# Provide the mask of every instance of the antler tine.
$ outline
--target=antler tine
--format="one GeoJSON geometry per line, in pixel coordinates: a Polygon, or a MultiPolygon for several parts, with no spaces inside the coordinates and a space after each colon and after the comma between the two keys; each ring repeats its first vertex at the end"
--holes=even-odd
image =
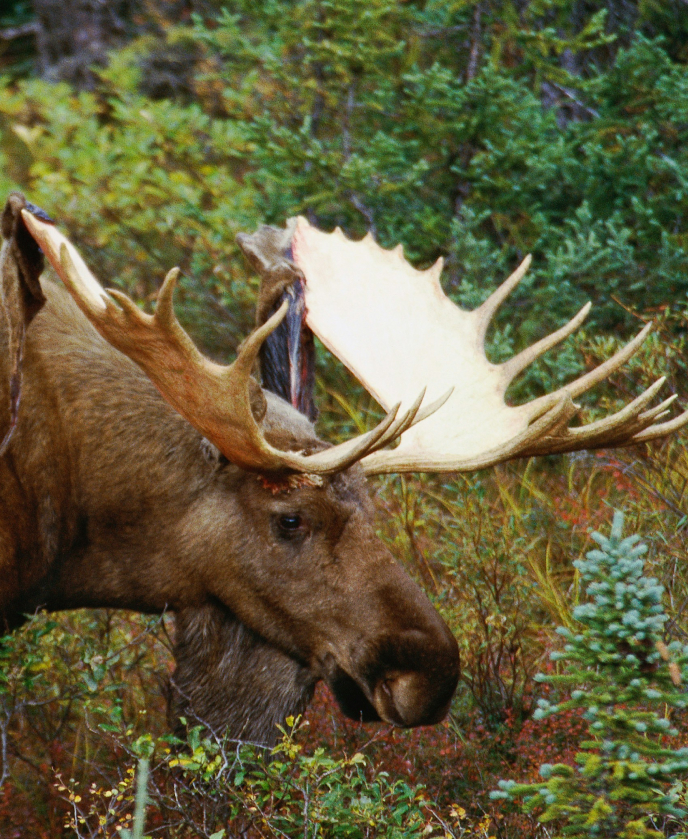
{"type": "Polygon", "coordinates": [[[78,280],[75,288],[71,287],[69,278],[60,277],[75,297],[78,306],[88,315],[106,312],[107,304],[107,294],[90,272],[78,252],[70,242],[56,230],[53,225],[40,221],[28,210],[24,209],[21,212],[25,224],[51,264],[60,273],[57,265],[61,262],[60,253],[61,248],[64,244],[75,267],[78,280]]]}
{"type": "Polygon", "coordinates": [[[424,408],[419,411],[409,427],[413,427],[436,412],[440,408],[448,401],[454,392],[454,388],[450,387],[444,394],[424,408]]]}
{"type": "Polygon", "coordinates": [[[623,423],[636,418],[640,421],[653,414],[653,411],[662,411],[665,403],[673,401],[676,397],[672,396],[663,403],[648,411],[644,411],[646,407],[657,394],[666,381],[666,377],[661,377],[621,409],[613,414],[583,426],[579,429],[571,429],[575,431],[585,429],[593,431],[603,428],[605,425],[611,429],[623,423]]]}
{"type": "Polygon", "coordinates": [[[547,436],[523,453],[528,455],[598,448],[613,445],[617,445],[626,440],[637,442],[636,435],[649,427],[657,416],[663,413],[667,403],[674,400],[670,398],[660,405],[648,411],[644,411],[666,380],[662,377],[618,412],[599,420],[580,427],[564,429],[561,433],[547,436]]]}
{"type": "MultiPolygon", "coordinates": [[[[405,431],[413,425],[419,412],[420,407],[425,395],[426,389],[424,388],[411,406],[402,417],[398,419],[375,445],[375,451],[383,448],[401,435],[405,431]]],[[[372,449],[365,453],[371,453],[372,449]]]]}
{"type": "Polygon", "coordinates": [[[450,388],[447,392],[424,408],[419,409],[426,392],[425,387],[410,409],[406,413],[403,424],[393,431],[391,428],[384,440],[379,441],[375,447],[375,450],[379,450],[399,437],[407,430],[433,414],[446,403],[452,394],[454,389],[450,388]]]}
{"type": "Polygon", "coordinates": [[[573,398],[575,398],[595,385],[608,378],[610,374],[621,367],[634,355],[653,328],[653,324],[648,322],[638,334],[638,335],[606,361],[593,370],[566,386],[573,398]]]}
{"type": "Polygon", "coordinates": [[[524,430],[506,443],[473,457],[458,458],[454,455],[441,456],[434,451],[406,453],[401,444],[397,449],[375,452],[364,458],[361,462],[365,474],[369,475],[411,471],[418,472],[474,471],[521,456],[522,451],[544,435],[566,423],[577,413],[578,409],[566,395],[561,395],[551,408],[524,430]]]}
{"type": "Polygon", "coordinates": [[[535,343],[504,363],[502,369],[506,381],[510,382],[536,359],[574,333],[585,320],[591,308],[591,304],[589,301],[569,322],[559,329],[535,343]]]}
{"type": "Polygon", "coordinates": [[[478,321],[477,336],[481,346],[485,339],[488,327],[497,310],[526,274],[533,258],[529,254],[523,260],[516,270],[488,297],[474,313],[478,321]]]}
{"type": "MultiPolygon", "coordinates": [[[[652,329],[652,324],[648,323],[643,328],[632,340],[599,366],[560,389],[568,391],[573,399],[574,399],[594,386],[608,378],[610,374],[623,366],[635,353],[652,329]]],[[[546,397],[541,397],[530,403],[533,408],[538,405],[539,400],[546,397]]]]}
{"type": "Polygon", "coordinates": [[[688,422],[688,409],[673,419],[666,422],[651,426],[635,435],[629,444],[645,442],[665,436],[685,426],[688,422]]]}
{"type": "MultiPolygon", "coordinates": [[[[639,415],[641,419],[650,418],[655,419],[666,414],[670,405],[674,403],[678,398],[677,394],[673,394],[658,405],[651,409],[639,415]]],[[[662,377],[661,382],[666,377],[662,377]]]]}

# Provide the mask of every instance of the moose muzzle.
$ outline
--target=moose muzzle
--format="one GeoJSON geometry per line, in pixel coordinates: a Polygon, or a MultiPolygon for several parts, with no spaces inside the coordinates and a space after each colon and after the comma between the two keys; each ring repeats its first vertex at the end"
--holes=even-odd
{"type": "Polygon", "coordinates": [[[391,646],[389,658],[384,672],[378,676],[370,691],[371,702],[381,720],[405,727],[434,724],[442,720],[447,714],[460,674],[460,664],[458,648],[455,638],[437,613],[432,629],[421,632],[415,630],[402,634],[391,646]]]}
{"type": "Polygon", "coordinates": [[[433,625],[423,630],[411,630],[394,637],[387,637],[367,651],[359,650],[345,670],[330,655],[323,663],[323,676],[333,692],[342,711],[349,717],[358,721],[385,721],[401,727],[411,727],[434,724],[446,717],[460,674],[460,661],[457,643],[446,624],[435,612],[433,625]]]}

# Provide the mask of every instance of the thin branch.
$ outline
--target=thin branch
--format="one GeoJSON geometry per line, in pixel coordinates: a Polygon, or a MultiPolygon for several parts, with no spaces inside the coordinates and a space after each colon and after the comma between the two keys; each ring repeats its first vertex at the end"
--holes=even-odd
{"type": "Polygon", "coordinates": [[[471,81],[477,74],[480,55],[481,37],[482,2],[478,2],[475,8],[471,36],[471,45],[468,64],[466,71],[466,81],[471,81]]]}
{"type": "Polygon", "coordinates": [[[0,724],[0,737],[2,769],[2,773],[0,776],[0,789],[3,787],[5,782],[9,776],[8,755],[8,735],[7,731],[10,719],[10,715],[5,711],[3,714],[3,718],[0,724]]]}
{"type": "Polygon", "coordinates": [[[594,118],[599,118],[600,115],[598,111],[587,105],[574,95],[572,91],[553,81],[549,80],[548,83],[562,94],[573,102],[579,108],[594,118]]]}
{"type": "Polygon", "coordinates": [[[37,21],[31,21],[17,26],[0,29],[0,40],[9,41],[31,35],[36,36],[39,29],[39,25],[37,21]]]}

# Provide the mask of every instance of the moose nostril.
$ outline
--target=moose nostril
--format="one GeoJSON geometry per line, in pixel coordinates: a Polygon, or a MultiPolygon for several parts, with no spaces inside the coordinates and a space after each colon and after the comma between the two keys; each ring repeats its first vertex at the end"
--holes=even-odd
{"type": "MultiPolygon", "coordinates": [[[[387,709],[394,711],[396,716],[399,716],[395,701],[393,690],[393,684],[390,680],[386,679],[380,684],[379,689],[384,696],[384,701],[387,709]]],[[[401,720],[392,720],[396,722],[401,722],[401,720]]]]}
{"type": "Polygon", "coordinates": [[[403,726],[407,725],[405,716],[395,700],[395,685],[396,679],[385,678],[376,687],[373,692],[373,701],[376,709],[381,718],[387,722],[397,725],[403,726]]]}
{"type": "Polygon", "coordinates": [[[425,684],[421,685],[417,673],[400,675],[392,681],[387,680],[384,685],[386,694],[393,703],[402,724],[406,724],[417,717],[419,709],[419,699],[427,694],[427,688],[425,684]]]}

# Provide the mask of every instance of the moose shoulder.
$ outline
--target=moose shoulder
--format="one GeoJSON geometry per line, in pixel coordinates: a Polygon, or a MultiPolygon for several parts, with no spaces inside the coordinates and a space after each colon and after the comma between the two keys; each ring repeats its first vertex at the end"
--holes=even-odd
{"type": "MultiPolygon", "coordinates": [[[[0,612],[5,628],[15,627],[33,610],[105,606],[150,612],[173,611],[177,624],[174,714],[190,711],[213,728],[229,727],[230,735],[268,742],[275,738],[275,723],[305,707],[319,678],[327,681],[346,714],[359,720],[384,719],[403,726],[434,723],[445,715],[458,678],[459,664],[455,639],[427,599],[374,534],[371,505],[360,469],[354,466],[297,482],[280,492],[265,472],[243,469],[227,459],[169,405],[138,366],[100,337],[64,289],[43,280],[46,303],[29,324],[23,349],[21,397],[16,428],[0,461],[0,612]]],[[[278,398],[266,393],[261,428],[269,445],[279,450],[317,453],[324,449],[306,418],[278,398]]],[[[3,283],[21,282],[15,235],[3,250],[3,283]]],[[[9,403],[8,370],[3,370],[3,407],[9,403]]],[[[9,344],[7,323],[17,314],[5,311],[4,346],[9,344]]],[[[15,200],[15,217],[23,204],[15,200]]]]}

